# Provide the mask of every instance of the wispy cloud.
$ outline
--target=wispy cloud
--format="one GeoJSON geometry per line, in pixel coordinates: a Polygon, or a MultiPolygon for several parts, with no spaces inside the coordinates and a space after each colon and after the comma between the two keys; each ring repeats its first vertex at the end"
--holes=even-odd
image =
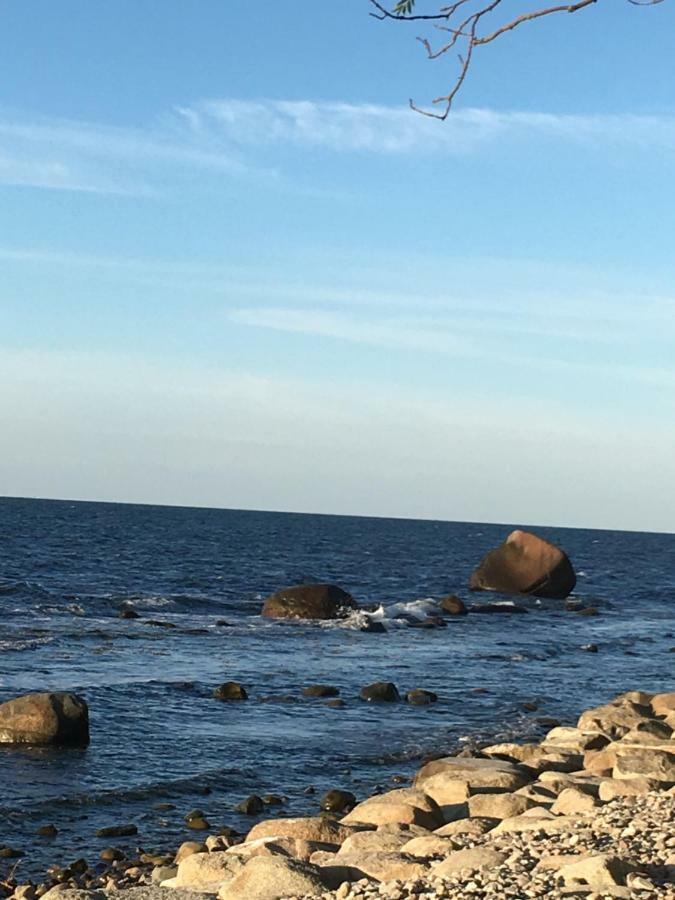
{"type": "Polygon", "coordinates": [[[396,350],[413,350],[506,366],[544,371],[572,371],[671,389],[675,388],[675,365],[658,366],[645,357],[644,351],[651,343],[669,347],[675,337],[675,319],[671,316],[661,321],[661,331],[655,334],[653,323],[640,335],[640,358],[630,362],[623,353],[635,337],[637,318],[607,335],[600,323],[590,315],[584,329],[580,319],[575,330],[570,328],[569,317],[564,315],[500,315],[498,310],[481,318],[467,318],[450,312],[444,316],[388,316],[373,318],[362,312],[272,308],[242,308],[229,313],[230,320],[248,326],[321,337],[396,350]],[[608,353],[598,354],[598,344],[607,344],[608,353]]]}
{"type": "Polygon", "coordinates": [[[135,195],[151,195],[157,193],[161,182],[169,171],[177,172],[198,169],[238,175],[248,172],[247,164],[233,152],[228,154],[222,147],[213,149],[204,142],[195,141],[185,128],[175,131],[167,125],[153,125],[145,129],[110,126],[92,122],[42,118],[32,119],[0,110],[0,184],[108,194],[135,195]]]}
{"type": "Polygon", "coordinates": [[[250,175],[276,180],[278,188],[285,189],[277,169],[278,160],[270,161],[270,151],[285,147],[343,154],[400,155],[462,155],[509,140],[553,140],[588,147],[675,151],[675,116],[579,115],[475,109],[458,110],[443,124],[421,117],[405,107],[362,103],[233,99],[225,98],[198,102],[163,113],[146,127],[116,127],[94,122],[29,117],[0,110],[0,184],[111,194],[151,194],[180,179],[180,173],[199,171],[233,176],[250,175]]]}
{"type": "Polygon", "coordinates": [[[215,99],[177,110],[191,133],[214,140],[218,137],[239,146],[272,146],[285,144],[341,152],[361,152],[382,154],[433,153],[464,153],[506,137],[549,138],[585,144],[620,145],[675,150],[675,116],[597,115],[579,115],[475,109],[456,110],[443,125],[417,114],[405,107],[331,102],[299,101],[215,99]]]}

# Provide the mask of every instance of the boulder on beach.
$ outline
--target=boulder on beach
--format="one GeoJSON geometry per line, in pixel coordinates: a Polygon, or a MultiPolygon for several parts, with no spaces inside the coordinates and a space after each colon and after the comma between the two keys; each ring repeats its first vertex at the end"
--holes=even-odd
{"type": "Polygon", "coordinates": [[[0,743],[38,745],[75,746],[86,746],[90,741],[88,708],[85,700],[76,694],[66,693],[32,693],[0,704],[0,743]]]}
{"type": "Polygon", "coordinates": [[[281,897],[294,896],[319,896],[325,892],[327,886],[318,867],[293,859],[282,856],[256,856],[249,860],[240,873],[222,887],[218,895],[221,900],[274,900],[281,897]]]}
{"type": "Polygon", "coordinates": [[[351,612],[359,608],[349,593],[334,584],[305,584],[282,589],[271,595],[266,599],[261,613],[263,617],[274,618],[319,619],[335,619],[345,617],[351,612]]]}
{"type": "Polygon", "coordinates": [[[516,530],[511,533],[501,545],[488,553],[471,575],[469,586],[471,590],[486,590],[512,594],[531,594],[542,598],[565,599],[576,586],[576,577],[569,559],[561,549],[532,533],[516,530]]]}

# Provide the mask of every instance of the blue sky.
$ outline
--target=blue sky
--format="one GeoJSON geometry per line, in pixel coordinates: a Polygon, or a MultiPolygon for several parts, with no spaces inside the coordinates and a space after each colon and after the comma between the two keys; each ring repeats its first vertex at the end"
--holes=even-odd
{"type": "Polygon", "coordinates": [[[675,531],[675,266],[672,249],[675,230],[675,66],[669,37],[675,32],[675,0],[645,10],[617,0],[520,29],[480,52],[451,119],[439,124],[408,111],[408,96],[424,103],[452,82],[451,62],[427,62],[414,38],[421,28],[374,21],[367,0],[251,4],[246,0],[179,2],[9,0],[0,16],[0,494],[675,531]]]}

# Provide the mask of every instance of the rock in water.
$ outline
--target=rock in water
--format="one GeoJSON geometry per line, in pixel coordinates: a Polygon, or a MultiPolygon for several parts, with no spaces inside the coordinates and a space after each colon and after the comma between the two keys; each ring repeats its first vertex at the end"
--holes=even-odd
{"type": "Polygon", "coordinates": [[[230,681],[220,685],[214,691],[213,697],[218,700],[227,701],[244,700],[248,699],[248,695],[244,687],[237,682],[230,681]]]}
{"type": "Polygon", "coordinates": [[[514,594],[519,593],[554,599],[564,599],[576,586],[576,577],[570,561],[564,552],[554,545],[531,533],[516,530],[498,547],[487,554],[472,574],[469,585],[471,590],[488,590],[514,594]]]}
{"type": "Polygon", "coordinates": [[[265,600],[262,612],[262,617],[279,618],[324,619],[333,619],[345,617],[352,611],[358,609],[358,605],[348,593],[337,586],[329,584],[306,584],[283,589],[271,595],[265,600]]]}
{"type": "Polygon", "coordinates": [[[0,743],[42,745],[85,746],[90,742],[88,708],[84,699],[78,695],[67,693],[33,693],[0,704],[0,743]]]}
{"type": "Polygon", "coordinates": [[[393,683],[381,682],[377,682],[363,687],[360,692],[360,698],[365,701],[372,702],[395,702],[400,700],[400,695],[396,687],[393,683]]]}
{"type": "Polygon", "coordinates": [[[469,612],[461,599],[455,595],[450,595],[443,598],[439,601],[439,606],[442,611],[449,615],[461,616],[465,615],[469,612]]]}

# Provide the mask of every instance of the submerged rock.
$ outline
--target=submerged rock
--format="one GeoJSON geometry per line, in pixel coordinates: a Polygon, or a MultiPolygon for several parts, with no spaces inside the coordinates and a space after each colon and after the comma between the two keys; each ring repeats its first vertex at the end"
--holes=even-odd
{"type": "Polygon", "coordinates": [[[408,704],[418,706],[430,705],[438,700],[438,696],[433,692],[422,689],[413,689],[406,694],[406,700],[408,704]]]}
{"type": "Polygon", "coordinates": [[[327,698],[339,696],[340,691],[337,687],[330,685],[315,684],[305,687],[302,692],[304,696],[314,698],[327,698]]]}
{"type": "Polygon", "coordinates": [[[138,832],[137,826],[133,824],[126,824],[124,825],[104,827],[97,830],[96,835],[98,837],[119,837],[136,835],[138,832]]]}
{"type": "Polygon", "coordinates": [[[0,704],[0,743],[42,745],[86,746],[90,741],[88,708],[85,700],[78,695],[69,693],[33,693],[0,704]]]}
{"type": "Polygon", "coordinates": [[[248,699],[248,695],[244,687],[239,682],[230,681],[222,684],[215,689],[213,695],[215,699],[226,701],[231,701],[244,700],[248,699]]]}
{"type": "Polygon", "coordinates": [[[400,695],[396,687],[393,683],[383,682],[377,682],[363,687],[360,692],[361,699],[370,702],[395,702],[401,700],[400,695]]]}
{"type": "Polygon", "coordinates": [[[328,619],[342,618],[358,608],[358,605],[348,593],[336,585],[328,584],[306,584],[283,589],[273,594],[266,599],[261,613],[263,617],[274,618],[328,619]]]}
{"type": "Polygon", "coordinates": [[[263,810],[265,805],[263,799],[256,795],[251,795],[243,800],[235,807],[235,811],[246,815],[253,816],[260,814],[263,810]]]}
{"type": "Polygon", "coordinates": [[[352,809],[356,805],[357,800],[354,794],[348,791],[334,789],[325,794],[320,803],[321,809],[328,812],[339,813],[347,812],[352,809]]]}
{"type": "Polygon", "coordinates": [[[468,612],[467,608],[463,601],[457,595],[450,595],[441,599],[438,604],[441,610],[448,615],[457,616],[462,616],[467,614],[468,612]]]}
{"type": "Polygon", "coordinates": [[[375,620],[370,617],[366,617],[365,621],[359,626],[359,631],[363,633],[386,633],[387,631],[386,626],[380,621],[375,620]]]}
{"type": "Polygon", "coordinates": [[[569,559],[561,549],[534,534],[517,530],[511,533],[501,545],[487,554],[472,574],[469,585],[471,590],[488,590],[514,594],[520,593],[555,599],[565,599],[576,586],[576,577],[569,559]]]}

